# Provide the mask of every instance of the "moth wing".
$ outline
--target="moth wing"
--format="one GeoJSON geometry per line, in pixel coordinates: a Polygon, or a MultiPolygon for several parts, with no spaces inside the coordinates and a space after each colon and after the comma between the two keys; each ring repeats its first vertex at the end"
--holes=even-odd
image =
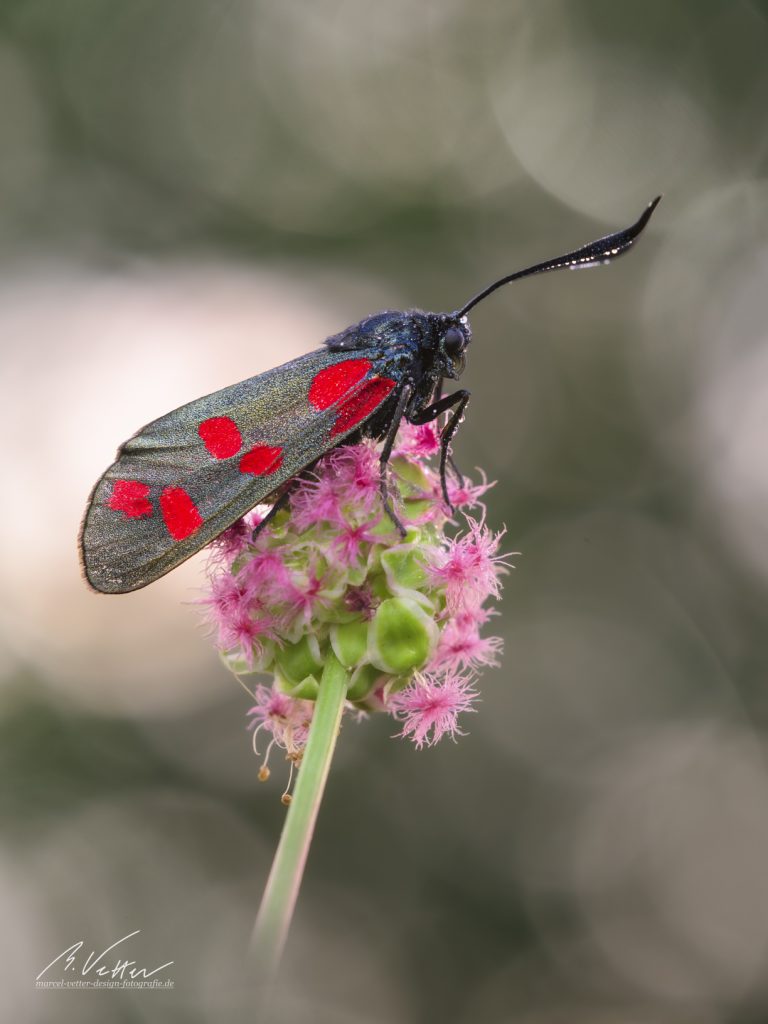
{"type": "Polygon", "coordinates": [[[321,349],[274,369],[187,404],[145,426],[119,449],[116,459],[94,487],[83,522],[80,539],[81,561],[87,582],[102,593],[126,593],[149,584],[189,558],[272,493],[350,435],[382,408],[397,382],[376,374],[373,360],[321,349]]]}

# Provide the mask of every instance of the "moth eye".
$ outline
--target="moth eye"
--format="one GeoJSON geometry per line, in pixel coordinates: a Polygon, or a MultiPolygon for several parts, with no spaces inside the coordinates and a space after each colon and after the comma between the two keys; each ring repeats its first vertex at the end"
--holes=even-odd
{"type": "Polygon", "coordinates": [[[458,328],[450,327],[446,331],[443,337],[443,347],[446,354],[451,358],[460,355],[464,350],[466,346],[465,336],[458,328]]]}

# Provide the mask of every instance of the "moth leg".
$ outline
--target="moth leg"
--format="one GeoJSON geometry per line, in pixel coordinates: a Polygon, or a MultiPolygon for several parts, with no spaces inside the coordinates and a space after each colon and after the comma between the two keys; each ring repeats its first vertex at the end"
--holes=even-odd
{"type": "Polygon", "coordinates": [[[287,503],[291,495],[302,480],[306,479],[311,472],[313,471],[319,460],[315,460],[312,464],[307,467],[299,474],[288,482],[283,488],[266,515],[254,528],[251,535],[252,543],[261,532],[287,503]]]}
{"type": "Polygon", "coordinates": [[[464,475],[458,467],[450,451],[447,453],[447,463],[453,472],[460,487],[464,487],[465,480],[464,475]]]}
{"type": "Polygon", "coordinates": [[[400,392],[394,414],[388,426],[380,459],[380,490],[382,503],[387,514],[403,538],[406,536],[406,529],[393,508],[389,493],[387,468],[391,453],[400,423],[412,393],[412,386],[406,383],[400,392]]]}
{"type": "MultiPolygon", "coordinates": [[[[450,451],[447,456],[447,463],[455,475],[460,486],[464,487],[464,475],[458,467],[450,451]]],[[[433,403],[440,401],[443,396],[444,377],[440,377],[437,382],[433,396],[433,403]]]]}
{"type": "Polygon", "coordinates": [[[266,515],[254,528],[251,535],[251,542],[253,542],[262,531],[266,527],[282,508],[286,505],[295,486],[300,481],[297,477],[280,495],[271,507],[266,515]]]}
{"type": "MultiPolygon", "coordinates": [[[[417,426],[432,421],[444,412],[453,409],[452,413],[441,433],[440,468],[441,487],[444,499],[449,508],[453,511],[453,507],[448,496],[446,473],[446,469],[450,456],[450,443],[457,430],[462,418],[470,397],[470,392],[463,389],[450,395],[444,396],[418,412],[409,421],[417,426]]],[[[463,477],[459,474],[460,479],[463,484],[463,477]]]]}

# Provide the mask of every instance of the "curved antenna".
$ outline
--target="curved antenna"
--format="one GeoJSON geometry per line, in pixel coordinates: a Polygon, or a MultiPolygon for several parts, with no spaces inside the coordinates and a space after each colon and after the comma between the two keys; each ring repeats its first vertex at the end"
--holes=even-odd
{"type": "Polygon", "coordinates": [[[585,268],[607,264],[627,251],[645,227],[662,197],[658,195],[646,208],[638,220],[630,227],[592,242],[574,251],[558,257],[532,266],[504,277],[491,284],[475,296],[454,315],[459,317],[464,315],[486,297],[505,284],[533,275],[563,268],[585,268]]]}

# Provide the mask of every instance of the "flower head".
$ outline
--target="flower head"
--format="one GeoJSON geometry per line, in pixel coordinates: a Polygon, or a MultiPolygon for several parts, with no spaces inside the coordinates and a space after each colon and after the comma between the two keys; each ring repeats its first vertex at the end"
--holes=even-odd
{"type": "Polygon", "coordinates": [[[264,511],[258,509],[226,532],[214,545],[204,606],[225,664],[239,675],[257,672],[272,676],[271,686],[256,684],[250,717],[255,739],[263,732],[295,762],[301,758],[324,664],[331,650],[348,674],[347,711],[360,717],[374,711],[389,713],[417,747],[431,746],[444,736],[460,736],[459,715],[473,710],[475,676],[480,667],[498,665],[502,640],[480,634],[492,612],[487,603],[500,595],[500,577],[508,566],[498,550],[502,534],[489,531],[480,498],[490,484],[449,479],[449,495],[465,521],[463,530],[448,514],[434,457],[440,450],[439,430],[433,422],[422,426],[402,425],[388,469],[390,497],[407,531],[404,539],[381,505],[380,450],[370,441],[336,448],[317,463],[312,474],[296,483],[285,505],[254,539],[254,529],[264,511]]]}

